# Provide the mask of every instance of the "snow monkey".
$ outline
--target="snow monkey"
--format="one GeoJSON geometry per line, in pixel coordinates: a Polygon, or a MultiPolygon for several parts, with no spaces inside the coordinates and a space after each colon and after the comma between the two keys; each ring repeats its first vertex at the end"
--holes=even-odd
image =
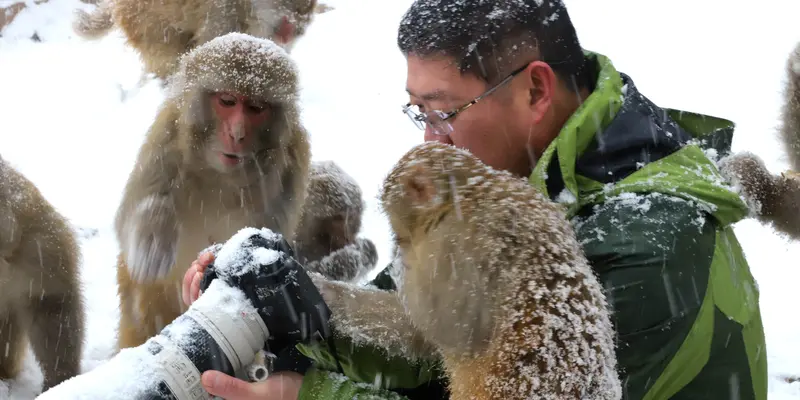
{"type": "Polygon", "coordinates": [[[0,157],[0,381],[16,378],[20,372],[28,343],[32,345],[34,353],[43,370],[45,390],[79,374],[83,346],[85,315],[79,273],[80,251],[75,234],[68,222],[43,196],[36,186],[0,157]]]}
{"type": "Polygon", "coordinates": [[[298,104],[298,78],[295,65],[286,52],[272,41],[232,32],[216,38],[192,50],[181,58],[180,68],[150,129],[126,184],[114,223],[120,247],[117,276],[121,307],[118,345],[122,348],[139,346],[186,310],[181,298],[182,277],[199,252],[211,244],[224,242],[244,226],[265,227],[289,237],[294,235],[304,201],[310,165],[310,147],[307,132],[300,122],[298,104]]]}
{"type": "Polygon", "coordinates": [[[374,243],[368,239],[356,237],[361,227],[362,215],[365,204],[362,198],[362,191],[357,182],[338,165],[332,161],[312,162],[307,193],[302,216],[294,241],[294,245],[298,260],[308,270],[321,273],[330,279],[352,281],[364,276],[376,265],[378,256],[374,243]]]}
{"type": "Polygon", "coordinates": [[[315,13],[326,12],[328,8],[318,4],[316,0],[100,0],[99,5],[91,14],[77,9],[73,26],[74,32],[86,39],[98,39],[108,34],[115,25],[122,29],[129,45],[139,53],[146,73],[152,73],[163,80],[175,72],[180,55],[218,36],[233,32],[240,32],[272,40],[290,51],[297,39],[304,35],[315,13]]]}
{"type": "Polygon", "coordinates": [[[800,42],[789,57],[786,66],[787,79],[784,91],[784,101],[781,112],[780,138],[789,160],[791,170],[779,175],[772,174],[766,167],[762,159],[751,152],[741,152],[720,160],[719,165],[722,173],[731,180],[734,185],[738,186],[758,220],[773,227],[777,231],[795,240],[800,240],[800,42]]]}
{"type": "Polygon", "coordinates": [[[410,358],[420,358],[434,346],[438,350],[449,379],[451,400],[479,399],[620,399],[621,385],[616,370],[613,329],[602,287],[592,272],[570,224],[559,205],[545,198],[526,182],[505,171],[494,170],[466,151],[434,141],[415,147],[404,155],[385,180],[380,200],[392,227],[401,260],[398,293],[326,281],[318,275],[313,276],[332,312],[332,322],[337,330],[354,329],[364,341],[372,339],[392,354],[405,354],[410,358]]]}

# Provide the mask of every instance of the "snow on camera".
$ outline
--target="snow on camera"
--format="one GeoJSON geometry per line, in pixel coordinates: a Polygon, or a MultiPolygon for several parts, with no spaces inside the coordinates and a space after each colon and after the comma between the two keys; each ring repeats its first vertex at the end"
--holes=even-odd
{"type": "Polygon", "coordinates": [[[281,252],[271,249],[260,247],[253,249],[249,247],[246,243],[252,236],[257,235],[261,236],[270,242],[279,242],[283,237],[266,228],[259,229],[250,227],[245,227],[232,236],[222,247],[217,254],[214,263],[214,267],[218,276],[222,277],[237,276],[241,276],[251,272],[256,272],[261,265],[268,265],[274,263],[280,258],[281,252]]]}

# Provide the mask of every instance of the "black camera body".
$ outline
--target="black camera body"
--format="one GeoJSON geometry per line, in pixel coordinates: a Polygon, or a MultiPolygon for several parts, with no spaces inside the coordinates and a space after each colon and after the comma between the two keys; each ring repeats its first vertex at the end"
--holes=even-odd
{"type": "Polygon", "coordinates": [[[206,269],[201,285],[202,294],[188,310],[141,346],[121,350],[115,357],[91,371],[65,381],[42,394],[38,399],[92,399],[209,400],[213,398],[200,385],[200,376],[206,370],[216,370],[231,375],[239,373],[253,361],[258,351],[264,349],[277,353],[296,344],[328,339],[330,334],[328,323],[330,312],[321,295],[303,268],[295,259],[291,247],[282,236],[267,229],[243,228],[223,245],[215,247],[215,262],[206,269]]]}

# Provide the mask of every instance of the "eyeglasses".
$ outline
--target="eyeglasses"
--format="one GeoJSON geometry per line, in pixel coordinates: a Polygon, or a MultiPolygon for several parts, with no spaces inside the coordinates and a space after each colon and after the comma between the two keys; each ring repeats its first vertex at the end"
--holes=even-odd
{"type": "Polygon", "coordinates": [[[432,110],[422,113],[418,112],[418,106],[409,103],[403,106],[403,111],[420,130],[425,130],[427,124],[431,125],[433,132],[438,135],[447,135],[453,132],[453,128],[448,121],[478,102],[512,80],[517,75],[526,69],[529,64],[527,63],[513,71],[499,83],[486,91],[469,102],[449,112],[444,112],[440,110],[432,110]]]}

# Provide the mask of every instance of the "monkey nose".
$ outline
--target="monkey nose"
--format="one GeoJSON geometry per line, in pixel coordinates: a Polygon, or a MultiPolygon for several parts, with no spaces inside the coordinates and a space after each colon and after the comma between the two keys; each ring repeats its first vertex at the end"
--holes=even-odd
{"type": "Polygon", "coordinates": [[[246,134],[245,130],[242,124],[237,124],[233,126],[232,126],[230,130],[229,131],[229,135],[234,142],[240,142],[245,139],[246,134]]]}

